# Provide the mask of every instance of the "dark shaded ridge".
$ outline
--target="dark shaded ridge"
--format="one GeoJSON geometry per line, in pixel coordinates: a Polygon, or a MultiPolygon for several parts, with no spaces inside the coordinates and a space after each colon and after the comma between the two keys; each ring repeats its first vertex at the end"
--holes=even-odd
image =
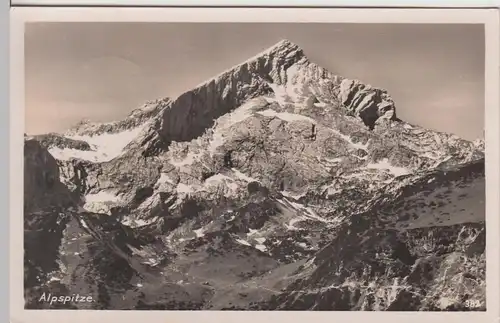
{"type": "Polygon", "coordinates": [[[30,139],[24,142],[24,281],[25,299],[27,308],[39,307],[36,290],[40,290],[40,282],[47,281],[49,273],[59,270],[58,258],[63,232],[70,218],[72,213],[69,209],[76,207],[76,198],[59,180],[59,169],[55,160],[36,140],[30,139]]]}
{"type": "Polygon", "coordinates": [[[68,138],[63,136],[56,133],[48,133],[50,134],[38,135],[32,137],[39,142],[42,147],[49,148],[53,147],[74,149],[86,151],[90,151],[91,149],[90,145],[86,142],[82,140],[77,140],[68,138]]]}
{"type": "Polygon", "coordinates": [[[193,90],[186,92],[173,101],[169,108],[165,110],[163,117],[163,123],[160,134],[167,146],[171,141],[188,141],[202,135],[205,130],[213,125],[215,119],[231,111],[250,99],[274,93],[267,82],[274,82],[281,85],[287,80],[281,79],[280,75],[271,76],[270,72],[275,68],[284,71],[292,65],[305,57],[303,50],[291,42],[284,40],[273,47],[265,54],[224,73],[193,90]],[[241,89],[245,85],[245,90],[241,89]]]}
{"type": "MultiPolygon", "coordinates": [[[[247,93],[239,91],[237,87],[242,85],[238,79],[231,79],[227,81],[231,87],[226,95],[221,95],[225,89],[223,81],[219,82],[210,82],[205,86],[183,94],[178,99],[174,101],[169,109],[167,109],[163,115],[163,125],[160,131],[160,134],[167,145],[173,141],[188,141],[200,136],[209,128],[213,125],[215,120],[239,106],[249,99],[273,93],[271,88],[266,84],[261,82],[251,91],[247,93]]],[[[231,74],[229,77],[234,78],[231,74]]]]}

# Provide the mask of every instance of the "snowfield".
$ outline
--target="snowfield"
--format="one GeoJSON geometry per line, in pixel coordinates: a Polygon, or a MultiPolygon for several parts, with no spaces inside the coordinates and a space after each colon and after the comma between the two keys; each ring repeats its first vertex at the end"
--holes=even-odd
{"type": "Polygon", "coordinates": [[[144,128],[144,126],[140,126],[135,128],[116,133],[105,133],[91,136],[85,135],[67,135],[66,138],[77,140],[84,141],[90,144],[92,150],[87,151],[74,149],[54,147],[50,148],[49,151],[56,159],[63,160],[67,160],[74,158],[86,160],[94,162],[104,162],[109,161],[121,155],[127,145],[140,135],[144,128]]]}

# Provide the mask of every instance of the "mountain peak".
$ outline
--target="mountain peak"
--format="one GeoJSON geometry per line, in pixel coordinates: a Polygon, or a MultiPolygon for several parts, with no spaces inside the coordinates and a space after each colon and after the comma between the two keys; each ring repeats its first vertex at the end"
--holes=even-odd
{"type": "Polygon", "coordinates": [[[269,51],[281,50],[285,49],[298,50],[302,51],[302,50],[299,45],[296,44],[287,39],[282,39],[274,45],[269,48],[271,50],[269,51]]]}
{"type": "Polygon", "coordinates": [[[292,57],[290,56],[301,57],[305,55],[301,47],[287,39],[283,39],[281,40],[262,52],[256,55],[247,62],[257,59],[263,56],[267,56],[271,55],[277,57],[292,57]]]}
{"type": "Polygon", "coordinates": [[[221,72],[215,76],[205,80],[193,88],[197,88],[205,86],[211,82],[225,76],[235,73],[245,66],[256,64],[263,59],[269,62],[272,60],[276,62],[274,67],[282,65],[291,65],[290,63],[294,63],[301,60],[305,57],[304,52],[298,45],[286,39],[283,39],[264,50],[236,65],[232,66],[221,72]]]}

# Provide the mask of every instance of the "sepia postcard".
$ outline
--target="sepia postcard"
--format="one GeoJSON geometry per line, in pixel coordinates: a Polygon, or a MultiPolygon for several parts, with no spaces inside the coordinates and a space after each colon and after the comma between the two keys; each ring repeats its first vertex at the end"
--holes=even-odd
{"type": "Polygon", "coordinates": [[[392,9],[154,8],[19,8],[12,11],[11,54],[11,235],[11,305],[13,322],[112,321],[190,322],[201,318],[213,322],[297,320],[329,321],[333,320],[496,321],[499,315],[499,97],[499,27],[497,10],[392,9]]]}

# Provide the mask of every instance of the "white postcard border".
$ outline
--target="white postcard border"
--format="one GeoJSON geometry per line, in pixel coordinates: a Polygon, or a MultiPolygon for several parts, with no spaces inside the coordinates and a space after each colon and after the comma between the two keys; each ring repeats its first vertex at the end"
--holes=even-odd
{"type": "Polygon", "coordinates": [[[495,322],[499,319],[500,228],[499,213],[500,161],[499,64],[500,52],[498,11],[494,9],[343,9],[334,9],[214,8],[30,8],[13,8],[11,12],[10,85],[11,102],[10,109],[10,261],[10,297],[11,323],[36,322],[106,322],[115,321],[123,323],[145,320],[149,322],[191,322],[199,320],[206,322],[239,322],[243,323],[287,321],[291,323],[308,321],[329,322],[336,320],[341,322],[357,320],[361,322],[378,320],[389,322],[441,322],[445,320],[455,322],[495,322]],[[309,312],[289,311],[285,312],[247,311],[243,312],[185,311],[114,311],[24,310],[23,287],[23,151],[24,113],[24,23],[33,21],[58,22],[86,21],[173,22],[292,22],[304,23],[319,22],[342,23],[479,23],[485,25],[486,58],[485,107],[486,166],[487,270],[487,311],[466,313],[452,312],[309,312]]]}

